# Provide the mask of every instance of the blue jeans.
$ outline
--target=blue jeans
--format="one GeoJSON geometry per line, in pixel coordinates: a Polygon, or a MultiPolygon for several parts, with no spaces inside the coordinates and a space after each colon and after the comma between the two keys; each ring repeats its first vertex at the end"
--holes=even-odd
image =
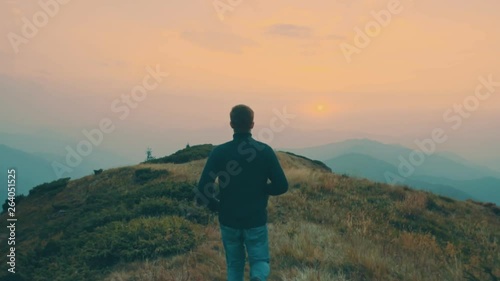
{"type": "Polygon", "coordinates": [[[268,233],[267,225],[255,228],[247,229],[236,229],[222,225],[221,226],[221,234],[226,256],[227,270],[227,281],[244,281],[245,253],[245,248],[248,255],[250,266],[250,278],[258,277],[260,280],[265,281],[270,273],[270,268],[269,264],[270,260],[269,250],[268,233]]]}

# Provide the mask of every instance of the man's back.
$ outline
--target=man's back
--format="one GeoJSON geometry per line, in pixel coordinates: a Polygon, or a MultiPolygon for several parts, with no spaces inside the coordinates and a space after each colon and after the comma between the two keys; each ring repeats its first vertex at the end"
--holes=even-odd
{"type": "Polygon", "coordinates": [[[265,281],[270,273],[270,258],[267,219],[267,204],[269,195],[279,195],[285,193],[288,188],[288,183],[274,151],[267,145],[253,139],[250,132],[254,125],[254,114],[252,109],[245,105],[238,105],[233,107],[230,113],[230,124],[234,131],[233,140],[218,146],[213,149],[208,159],[198,184],[197,195],[198,202],[202,202],[213,211],[219,211],[219,218],[222,240],[226,254],[227,272],[228,281],[244,281],[245,254],[248,254],[248,260],[250,264],[250,274],[251,280],[265,281]],[[218,178],[219,188],[218,192],[214,182],[218,178]]]}
{"type": "Polygon", "coordinates": [[[267,224],[267,204],[269,195],[278,195],[287,191],[288,183],[282,169],[272,148],[267,145],[252,138],[250,133],[235,133],[232,140],[213,149],[201,177],[198,188],[201,193],[207,195],[217,177],[219,182],[219,193],[214,200],[219,199],[218,209],[220,224],[239,229],[258,227],[267,224]],[[269,179],[271,183],[267,184],[269,179]]]}

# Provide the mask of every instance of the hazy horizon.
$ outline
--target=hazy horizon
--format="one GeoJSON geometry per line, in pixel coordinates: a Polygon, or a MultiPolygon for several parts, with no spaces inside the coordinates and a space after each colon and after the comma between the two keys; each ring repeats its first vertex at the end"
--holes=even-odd
{"type": "Polygon", "coordinates": [[[448,138],[437,150],[449,151],[481,164],[500,163],[500,136],[496,120],[500,120],[500,86],[481,86],[482,99],[471,100],[484,80],[500,81],[499,35],[500,18],[496,17],[500,2],[491,0],[473,1],[362,1],[275,1],[271,3],[255,0],[233,1],[218,12],[214,6],[228,1],[149,1],[143,4],[132,1],[61,1],[49,0],[28,2],[11,0],[0,3],[0,79],[0,134],[51,134],[67,142],[59,148],[62,153],[66,145],[74,146],[85,138],[81,131],[99,128],[100,121],[108,117],[115,129],[104,137],[102,148],[121,154],[133,149],[141,151],[150,146],[161,155],[188,143],[220,143],[232,137],[228,122],[228,112],[233,105],[242,103],[250,105],[256,113],[256,131],[275,128],[271,145],[278,147],[303,147],[320,145],[352,138],[365,138],[411,146],[415,139],[431,138],[433,130],[441,127],[448,138]],[[367,44],[357,44],[357,30],[364,30],[390,11],[390,20],[377,23],[381,30],[372,31],[367,44]],[[139,101],[128,103],[121,98],[131,93],[149,74],[149,88],[139,101]],[[295,117],[284,123],[270,124],[284,109],[295,117]],[[48,14],[46,22],[39,23],[26,37],[26,22],[43,21],[43,14],[48,14]],[[460,115],[455,106],[467,102],[468,109],[460,115]],[[346,56],[345,47],[357,48],[356,52],[346,56]],[[487,89],[493,89],[486,98],[487,89]]]}

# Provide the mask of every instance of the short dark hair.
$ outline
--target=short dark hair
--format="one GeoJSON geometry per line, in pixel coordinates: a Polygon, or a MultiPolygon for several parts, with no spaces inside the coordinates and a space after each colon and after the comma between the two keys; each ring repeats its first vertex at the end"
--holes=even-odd
{"type": "Polygon", "coordinates": [[[254,117],[254,112],[249,106],[241,104],[233,107],[230,113],[230,118],[233,128],[233,129],[237,130],[242,131],[250,130],[252,127],[252,125],[254,117]]]}

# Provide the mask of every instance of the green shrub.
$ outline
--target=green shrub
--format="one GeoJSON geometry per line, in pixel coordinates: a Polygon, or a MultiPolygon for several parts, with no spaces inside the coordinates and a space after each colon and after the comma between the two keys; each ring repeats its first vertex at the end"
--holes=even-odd
{"type": "Polygon", "coordinates": [[[136,198],[149,198],[168,197],[168,198],[182,201],[183,200],[193,200],[194,196],[193,189],[195,186],[191,184],[187,183],[157,183],[153,184],[149,184],[144,186],[139,190],[129,195],[129,197],[136,198]]]}
{"type": "Polygon", "coordinates": [[[60,252],[61,248],[60,242],[55,240],[50,240],[45,246],[42,252],[43,255],[46,256],[50,256],[58,254],[60,252]]]}
{"type": "MultiPolygon", "coordinates": [[[[22,194],[20,195],[16,195],[15,199],[14,197],[15,206],[18,207],[19,203],[24,199],[26,198],[26,196],[22,194]]],[[[9,208],[9,204],[10,200],[6,199],[3,205],[2,206],[2,213],[7,212],[8,208],[9,208]]]]}
{"type": "Polygon", "coordinates": [[[130,261],[150,259],[154,259],[160,257],[183,252],[194,247],[198,241],[194,231],[192,223],[180,217],[162,217],[160,218],[140,218],[132,220],[128,222],[113,222],[105,226],[97,228],[88,238],[86,243],[81,250],[86,261],[93,266],[100,267],[110,266],[121,261],[130,261]]]}
{"type": "Polygon", "coordinates": [[[168,175],[168,171],[164,170],[153,170],[150,168],[145,168],[143,169],[139,169],[135,171],[134,176],[134,182],[138,184],[143,184],[147,182],[155,179],[163,175],[168,175]]]}
{"type": "Polygon", "coordinates": [[[35,187],[29,191],[29,195],[38,195],[42,194],[55,195],[65,187],[66,187],[70,179],[69,177],[67,178],[63,178],[47,183],[42,184],[35,187]]]}
{"type": "Polygon", "coordinates": [[[161,197],[163,198],[147,198],[141,201],[137,207],[137,211],[140,215],[149,216],[155,216],[166,215],[179,214],[179,210],[178,205],[171,200],[167,198],[161,197]]]}
{"type": "Polygon", "coordinates": [[[128,210],[118,207],[111,209],[105,209],[98,211],[86,214],[86,216],[81,219],[79,225],[75,228],[64,230],[68,233],[79,233],[76,231],[92,231],[96,228],[107,224],[111,222],[117,221],[130,220],[134,214],[132,214],[130,210],[128,210]]]}
{"type": "Polygon", "coordinates": [[[162,158],[154,159],[144,162],[145,163],[172,163],[177,164],[186,163],[190,161],[202,159],[207,158],[214,146],[210,144],[205,144],[201,145],[198,145],[186,147],[186,148],[178,151],[171,155],[162,158]]]}

